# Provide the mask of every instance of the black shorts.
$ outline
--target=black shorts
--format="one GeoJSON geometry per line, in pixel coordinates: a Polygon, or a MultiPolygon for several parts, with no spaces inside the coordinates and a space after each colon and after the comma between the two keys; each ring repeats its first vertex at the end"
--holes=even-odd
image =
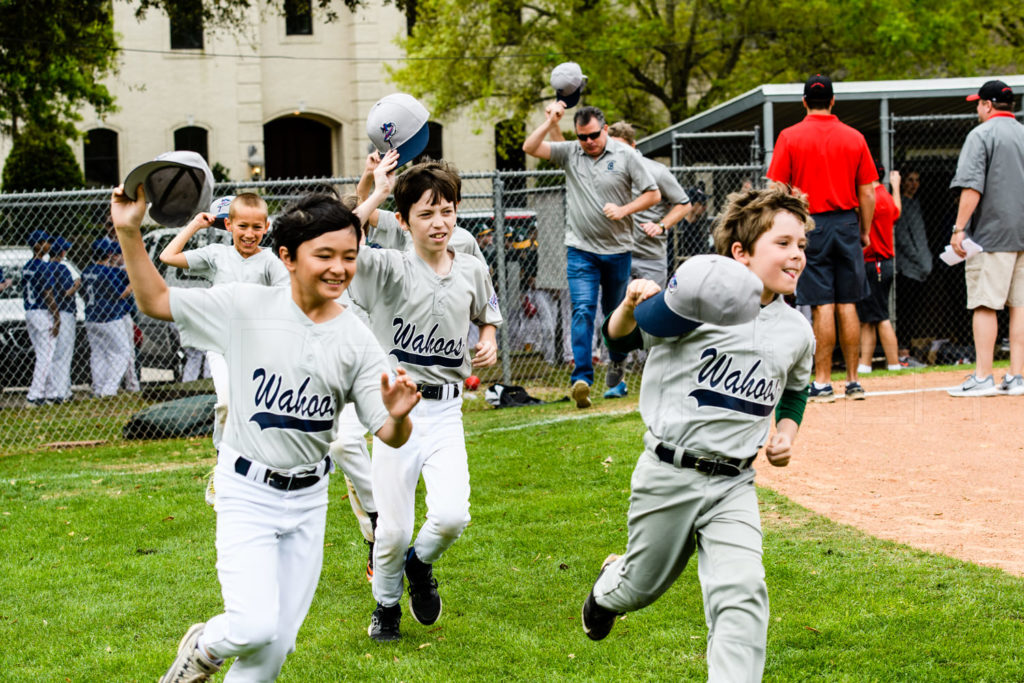
{"type": "Polygon", "coordinates": [[[890,319],[889,308],[889,297],[894,275],[893,259],[888,259],[877,261],[865,261],[866,278],[870,294],[856,305],[859,319],[861,323],[875,323],[890,319]]]}
{"type": "Polygon", "coordinates": [[[808,241],[806,250],[807,264],[799,279],[796,292],[796,304],[815,306],[837,303],[855,303],[867,296],[868,292],[865,276],[863,251],[860,241],[859,218],[854,210],[812,214],[816,227],[807,234],[808,241]]]}

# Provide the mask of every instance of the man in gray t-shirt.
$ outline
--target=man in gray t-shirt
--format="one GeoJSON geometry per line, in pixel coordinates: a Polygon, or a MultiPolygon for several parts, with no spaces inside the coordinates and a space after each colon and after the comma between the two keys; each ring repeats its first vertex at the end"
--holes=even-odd
{"type": "MultiPolygon", "coordinates": [[[[526,138],[522,149],[532,156],[547,160],[564,169],[566,177],[567,226],[565,241],[567,248],[567,273],[573,312],[571,330],[574,366],[571,376],[572,396],[579,408],[590,407],[589,393],[594,377],[591,348],[599,292],[603,310],[613,311],[622,300],[629,280],[633,234],[632,214],[650,208],[662,198],[656,183],[633,149],[609,138],[603,113],[595,107],[581,107],[573,117],[577,142],[547,142],[546,137],[557,129],[565,110],[564,103],[556,102],[547,107],[545,121],[526,138]],[[634,188],[641,193],[635,199],[634,188]]],[[[626,353],[609,353],[611,362],[605,382],[610,387],[617,387],[622,381],[626,353]]]]}
{"type": "Polygon", "coordinates": [[[980,124],[969,133],[961,151],[956,173],[949,186],[961,190],[958,209],[949,244],[958,255],[965,256],[963,241],[967,235],[984,250],[966,261],[967,307],[973,311],[973,329],[977,363],[975,372],[960,387],[949,392],[953,396],[975,396],[997,394],[1024,395],[1024,360],[1021,316],[1024,305],[1024,127],[1013,116],[1014,95],[1011,88],[1000,80],[985,82],[976,95],[968,96],[967,101],[975,101],[980,124]],[[992,376],[994,349],[997,336],[997,314],[1006,305],[1010,310],[1010,367],[1001,384],[995,383],[992,376]]]}

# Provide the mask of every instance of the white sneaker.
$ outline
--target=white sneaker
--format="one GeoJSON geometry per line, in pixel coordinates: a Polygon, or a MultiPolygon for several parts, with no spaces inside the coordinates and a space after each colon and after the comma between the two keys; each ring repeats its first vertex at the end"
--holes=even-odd
{"type": "Polygon", "coordinates": [[[957,397],[991,396],[999,393],[999,390],[994,383],[993,376],[989,375],[983,379],[978,379],[975,374],[970,374],[960,387],[948,390],[949,395],[957,397]]]}
{"type": "Polygon", "coordinates": [[[198,640],[204,629],[205,623],[193,624],[179,643],[177,658],[165,674],[159,679],[159,683],[196,683],[208,680],[210,676],[220,670],[221,664],[210,660],[197,646],[198,640]]]}
{"type": "Polygon", "coordinates": [[[1024,395],[1024,377],[1021,375],[1012,375],[1006,374],[998,389],[999,393],[1014,396],[1024,395]]]}

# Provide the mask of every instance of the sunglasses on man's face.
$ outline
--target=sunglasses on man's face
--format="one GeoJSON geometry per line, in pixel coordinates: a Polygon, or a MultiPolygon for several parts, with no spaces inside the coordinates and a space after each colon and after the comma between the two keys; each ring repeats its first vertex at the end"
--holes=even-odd
{"type": "Polygon", "coordinates": [[[604,130],[600,130],[593,133],[577,133],[578,139],[582,141],[596,141],[600,137],[604,130]]]}

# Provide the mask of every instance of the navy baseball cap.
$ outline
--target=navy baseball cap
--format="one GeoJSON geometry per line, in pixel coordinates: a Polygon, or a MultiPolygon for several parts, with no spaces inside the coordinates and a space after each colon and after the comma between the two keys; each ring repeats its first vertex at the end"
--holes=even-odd
{"type": "Polygon", "coordinates": [[[816,74],[808,79],[805,84],[803,97],[808,98],[813,98],[830,100],[834,95],[832,83],[828,77],[820,74],[816,74]]]}
{"type": "Polygon", "coordinates": [[[396,149],[399,153],[398,167],[405,164],[421,154],[429,142],[428,111],[417,99],[408,94],[394,93],[383,98],[375,103],[368,114],[366,125],[367,134],[374,146],[382,156],[392,149],[396,149]]]}
{"type": "Polygon", "coordinates": [[[984,100],[1009,104],[1013,104],[1014,98],[1014,94],[1011,87],[1001,80],[990,80],[981,86],[977,94],[969,95],[965,98],[968,101],[984,100]]]}
{"type": "Polygon", "coordinates": [[[636,306],[634,315],[640,329],[655,336],[665,338],[683,335],[704,323],[709,323],[722,326],[737,325],[752,321],[760,311],[760,299],[764,285],[758,276],[734,259],[718,255],[698,255],[688,258],[672,275],[665,289],[636,306]]]}
{"type": "Polygon", "coordinates": [[[566,62],[558,65],[552,70],[550,82],[556,93],[556,100],[563,102],[566,108],[574,107],[579,101],[585,87],[587,79],[582,73],[581,67],[576,62],[566,62]]]}
{"type": "Polygon", "coordinates": [[[34,246],[39,243],[44,242],[53,242],[53,237],[44,231],[42,230],[35,230],[28,234],[27,243],[30,246],[34,246]]]}
{"type": "Polygon", "coordinates": [[[65,252],[71,248],[71,243],[66,240],[62,237],[58,236],[54,240],[51,246],[51,253],[58,253],[65,252]]]}
{"type": "Polygon", "coordinates": [[[119,243],[115,240],[105,237],[100,237],[92,243],[92,251],[95,256],[106,256],[112,254],[121,253],[121,248],[119,243]]]}

